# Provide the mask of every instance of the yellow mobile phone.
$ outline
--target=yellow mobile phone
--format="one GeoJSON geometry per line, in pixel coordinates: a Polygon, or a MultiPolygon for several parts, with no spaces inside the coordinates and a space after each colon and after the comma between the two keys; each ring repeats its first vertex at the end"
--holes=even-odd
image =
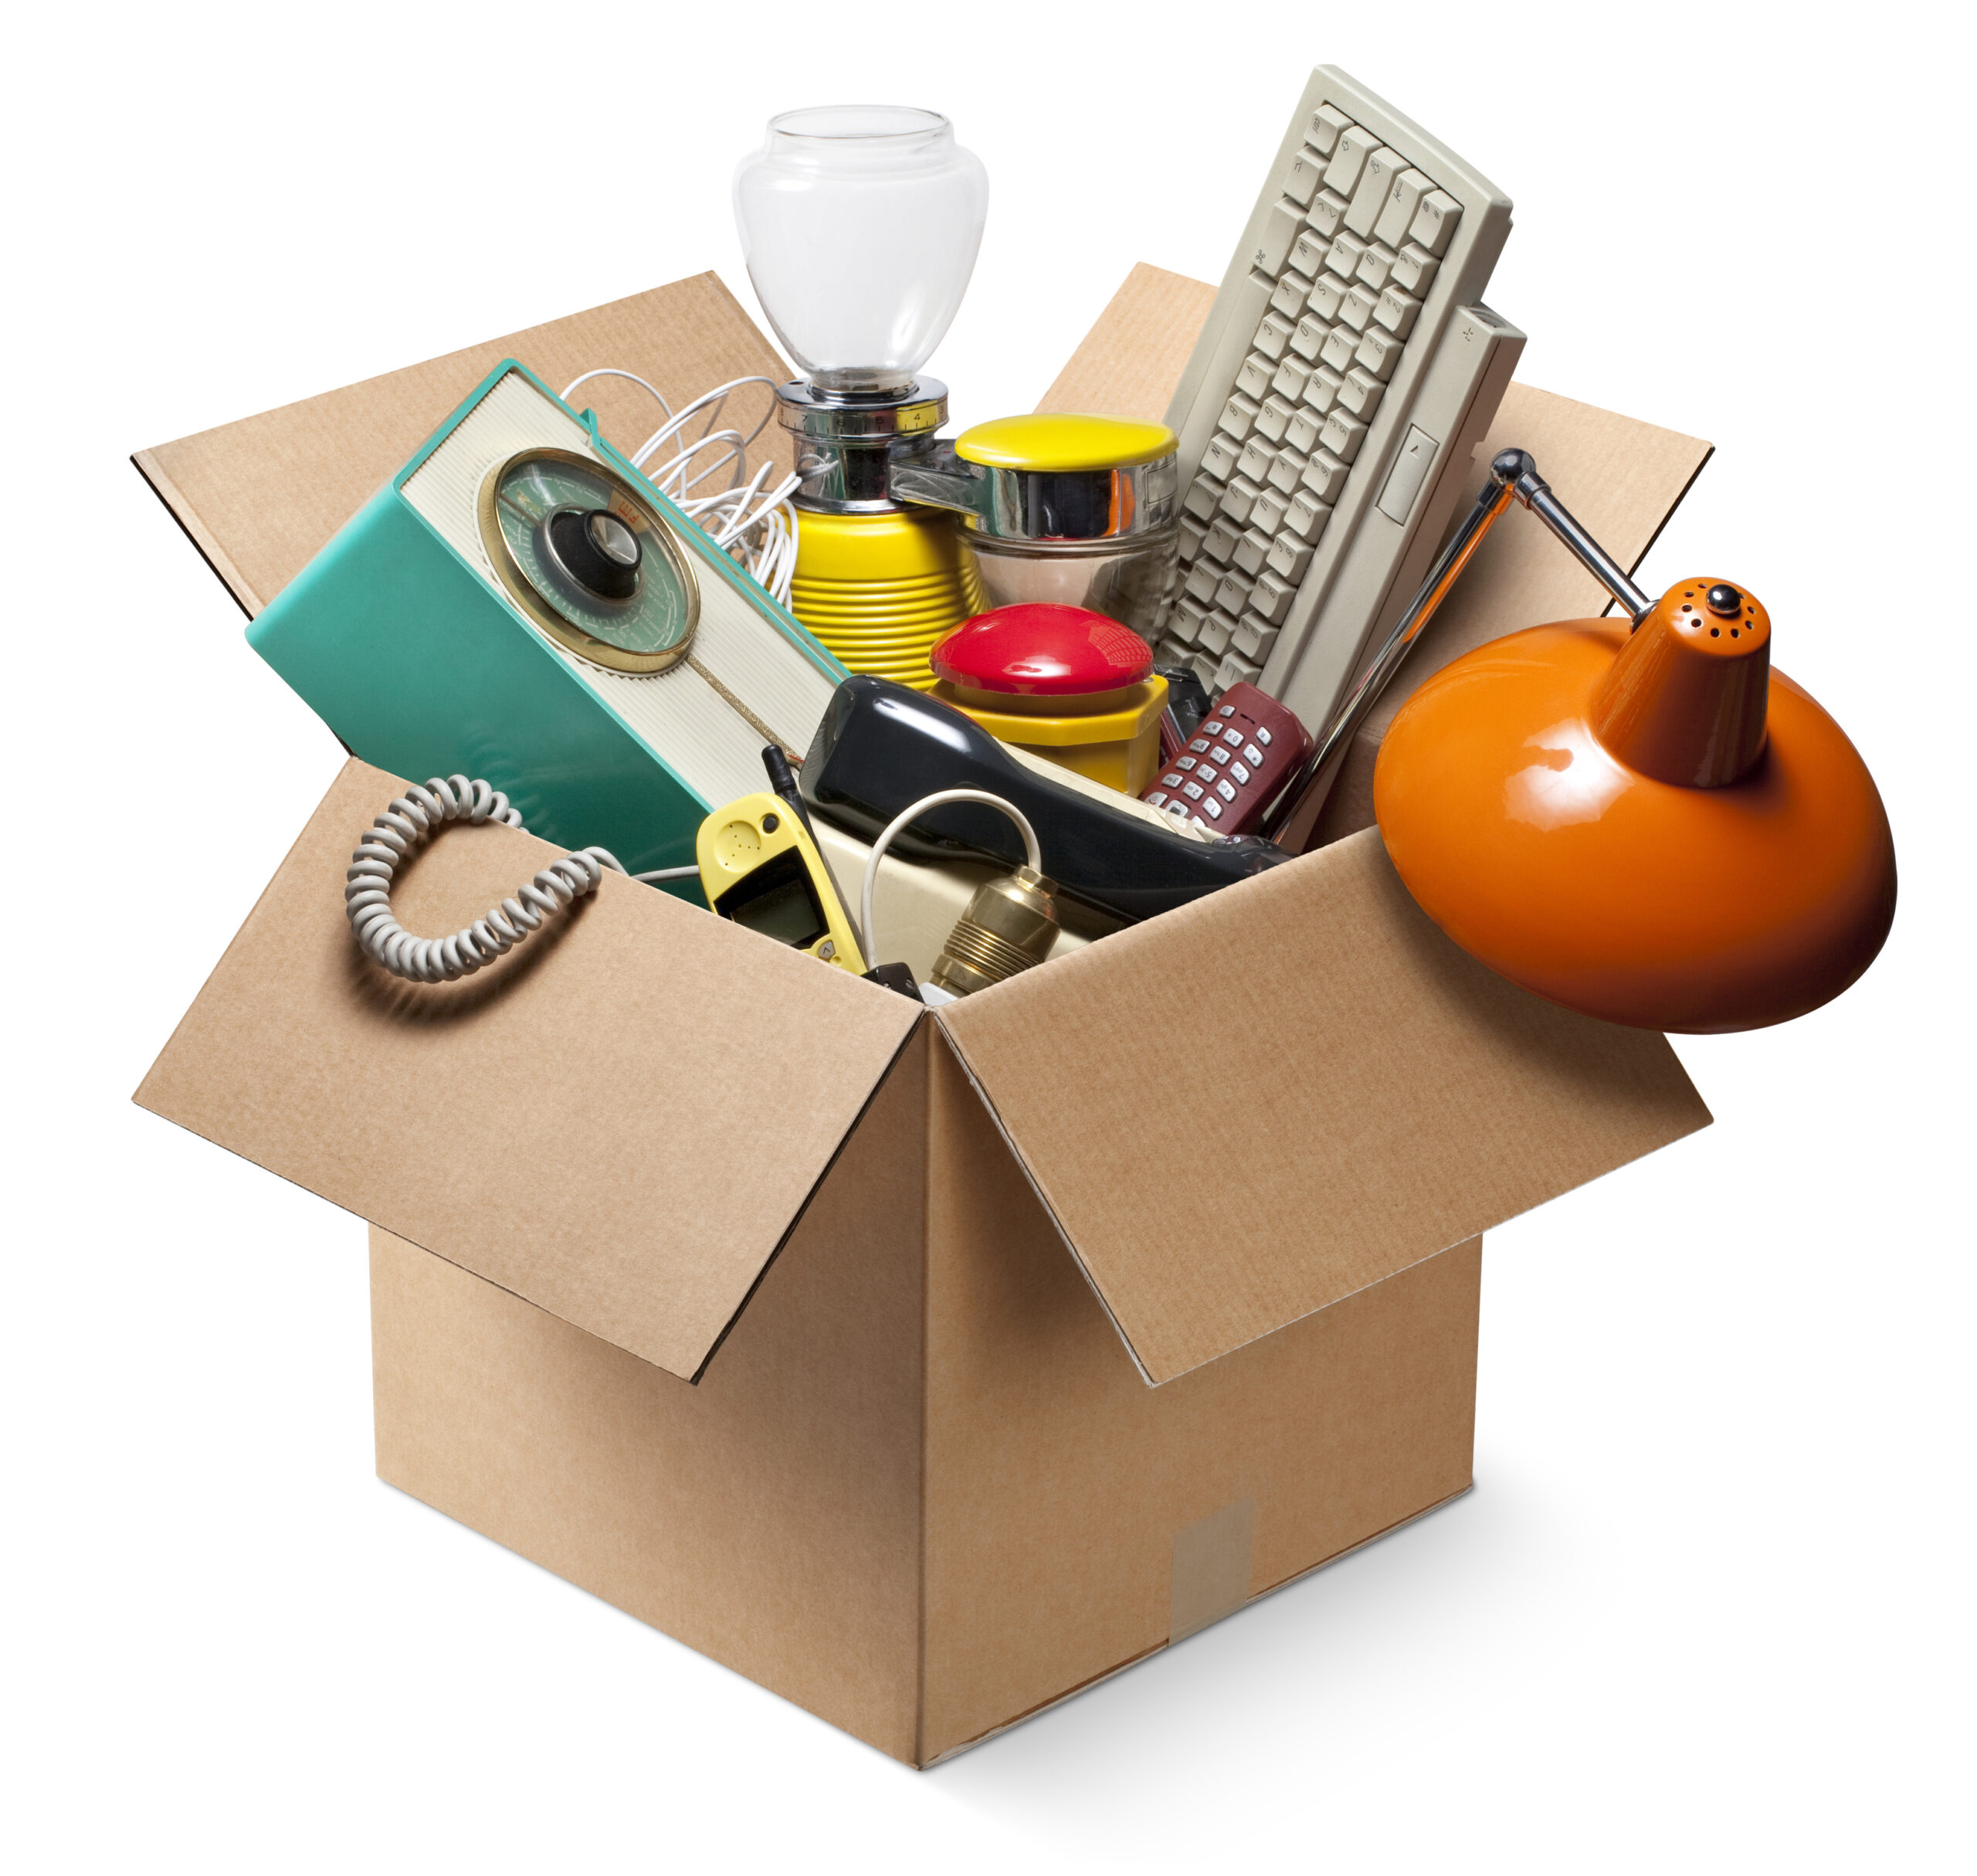
{"type": "Polygon", "coordinates": [[[697,860],[707,901],[717,914],[857,975],[866,970],[860,946],[822,856],[788,802],[768,792],[748,795],[713,812],[701,824],[697,839],[697,860]]]}

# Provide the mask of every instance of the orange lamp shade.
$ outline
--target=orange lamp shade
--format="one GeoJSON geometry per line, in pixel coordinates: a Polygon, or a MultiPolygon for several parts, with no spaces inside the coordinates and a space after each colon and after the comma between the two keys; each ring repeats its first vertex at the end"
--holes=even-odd
{"type": "Polygon", "coordinates": [[[1375,769],[1375,812],[1395,867],[1416,901],[1451,938],[1500,974],[1559,1004],[1625,1025],[1697,1033],[1758,1028],[1800,1016],[1840,993],[1871,964],[1891,926],[1897,891],[1894,845],[1884,807],[1863,761],[1836,723],[1801,688],[1769,667],[1771,624],[1762,606],[1728,582],[1697,578],[1673,587],[1630,633],[1625,622],[1587,619],[1526,629],[1478,649],[1428,680],[1394,720],[1375,769]]]}

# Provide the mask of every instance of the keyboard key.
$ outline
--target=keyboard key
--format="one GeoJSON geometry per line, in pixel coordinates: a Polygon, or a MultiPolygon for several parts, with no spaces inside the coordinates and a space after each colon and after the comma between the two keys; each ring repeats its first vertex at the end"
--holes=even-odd
{"type": "Polygon", "coordinates": [[[1292,323],[1273,310],[1266,315],[1258,329],[1255,342],[1256,349],[1273,363],[1280,360],[1293,329],[1292,323]]]}
{"type": "Polygon", "coordinates": [[[1440,447],[1439,440],[1417,426],[1411,426],[1399,454],[1396,456],[1376,505],[1390,519],[1404,524],[1426,473],[1440,447]]]}
{"type": "Polygon", "coordinates": [[[1238,524],[1246,527],[1260,489],[1246,478],[1239,476],[1233,478],[1222,494],[1220,504],[1221,510],[1238,524]]]}
{"type": "Polygon", "coordinates": [[[1347,466],[1322,447],[1308,462],[1302,479],[1302,486],[1328,504],[1335,501],[1349,474],[1347,466]]]}
{"type": "Polygon", "coordinates": [[[1273,488],[1265,490],[1253,507],[1251,517],[1251,529],[1260,531],[1266,537],[1274,536],[1280,526],[1284,514],[1288,507],[1290,497],[1273,488]]]}
{"type": "Polygon", "coordinates": [[[1390,378],[1403,352],[1404,341],[1377,326],[1368,329],[1353,353],[1354,361],[1383,383],[1390,378]]]}
{"type": "Polygon", "coordinates": [[[1320,365],[1307,378],[1303,402],[1321,416],[1328,411],[1335,399],[1341,382],[1341,373],[1326,365],[1320,365]]]}
{"type": "MultiPolygon", "coordinates": [[[[1231,651],[1261,663],[1267,660],[1280,634],[1280,628],[1266,625],[1253,614],[1247,614],[1239,622],[1231,636],[1231,651]]],[[[1255,765],[1260,765],[1260,755],[1253,758],[1255,765]]],[[[1246,775],[1238,779],[1246,781],[1250,778],[1246,775]]]]}
{"type": "Polygon", "coordinates": [[[1375,321],[1399,338],[1405,341],[1411,332],[1421,304],[1419,300],[1395,287],[1389,287],[1382,293],[1374,313],[1375,321]]]}
{"type": "MultiPolygon", "coordinates": [[[[1183,595],[1176,603],[1169,618],[1168,629],[1187,646],[1192,649],[1198,646],[1199,628],[1207,616],[1206,608],[1192,595],[1183,595]]],[[[1193,758],[1182,757],[1179,762],[1192,767],[1193,758]]]]}
{"type": "Polygon", "coordinates": [[[1407,168],[1395,177],[1373,231],[1375,238],[1390,248],[1398,248],[1405,239],[1423,198],[1434,188],[1432,181],[1420,171],[1407,168]]]}
{"type": "Polygon", "coordinates": [[[1368,249],[1362,260],[1355,277],[1377,293],[1387,285],[1395,256],[1388,248],[1375,244],[1368,249]]]}
{"type": "Polygon", "coordinates": [[[1304,456],[1315,446],[1323,423],[1323,414],[1307,404],[1301,405],[1293,416],[1284,439],[1285,447],[1304,456]]]}
{"type": "Polygon", "coordinates": [[[1260,402],[1267,393],[1273,368],[1273,362],[1253,351],[1246,357],[1236,376],[1236,388],[1254,401],[1260,402]]]}
{"type": "Polygon", "coordinates": [[[1192,755],[1182,755],[1176,759],[1174,766],[1176,770],[1185,772],[1192,772],[1196,767],[1196,758],[1192,755]]]}
{"type": "Polygon", "coordinates": [[[1206,792],[1201,785],[1191,781],[1182,784],[1182,792],[1191,799],[1198,801],[1202,799],[1206,792]]]}
{"type": "MultiPolygon", "coordinates": [[[[1309,484],[1311,466],[1307,463],[1305,480],[1307,484],[1294,499],[1286,514],[1280,547],[1287,538],[1304,548],[1312,547],[1321,536],[1331,511],[1330,507],[1309,484]]],[[[1285,569],[1274,559],[1270,563],[1280,573],[1285,569]]]]}
{"type": "MultiPolygon", "coordinates": [[[[1253,771],[1240,761],[1232,760],[1228,772],[1232,780],[1239,785],[1246,785],[1251,780],[1253,771]]],[[[1252,629],[1250,615],[1246,615],[1243,619],[1238,621],[1236,632],[1232,634],[1232,643],[1236,643],[1244,633],[1246,629],[1252,629]]]]}
{"type": "Polygon", "coordinates": [[[1176,556],[1183,565],[1191,565],[1198,558],[1206,531],[1200,523],[1184,514],[1180,521],[1176,556]]]}
{"type": "Polygon", "coordinates": [[[1250,599],[1250,609],[1271,625],[1281,625],[1296,591],[1294,585],[1273,572],[1265,572],[1256,579],[1250,599]]]}
{"type": "Polygon", "coordinates": [[[1328,323],[1315,314],[1307,314],[1300,323],[1290,341],[1291,350],[1305,361],[1315,360],[1331,329],[1328,323]]]}
{"type": "Polygon", "coordinates": [[[1362,367],[1355,366],[1346,375],[1336,401],[1338,406],[1358,418],[1370,422],[1382,396],[1384,387],[1362,367]]]}
{"type": "Polygon", "coordinates": [[[1225,406],[1217,424],[1220,430],[1238,441],[1246,439],[1254,422],[1257,408],[1256,402],[1239,392],[1233,395],[1225,406]]]}
{"type": "Polygon", "coordinates": [[[1366,249],[1366,244],[1350,234],[1343,232],[1336,238],[1328,252],[1325,264],[1327,269],[1346,283],[1352,280],[1366,249]]]}
{"type": "Polygon", "coordinates": [[[1270,305],[1294,320],[1301,316],[1311,293],[1311,281],[1292,269],[1287,268],[1271,296],[1270,305]]]}
{"type": "MultiPolygon", "coordinates": [[[[1260,665],[1232,651],[1223,656],[1215,673],[1215,681],[1211,689],[1225,690],[1238,683],[1256,684],[1262,674],[1260,665]]],[[[1211,800],[1202,804],[1208,809],[1215,809],[1218,805],[1211,800]]]]}
{"type": "Polygon", "coordinates": [[[1308,279],[1315,279],[1321,268],[1330,242],[1308,227],[1300,232],[1289,260],[1289,266],[1308,279]]]}
{"type": "Polygon", "coordinates": [[[1232,783],[1226,780],[1219,780],[1214,785],[1215,791],[1226,802],[1234,803],[1237,796],[1236,789],[1232,783]]]}
{"type": "Polygon", "coordinates": [[[1351,416],[1347,412],[1335,407],[1328,418],[1322,437],[1323,447],[1342,463],[1349,464],[1356,456],[1370,426],[1351,416]]]}
{"type": "Polygon", "coordinates": [[[1320,320],[1328,322],[1336,320],[1348,284],[1328,272],[1321,275],[1314,283],[1309,296],[1311,313],[1320,320]]]}
{"type": "Polygon", "coordinates": [[[1389,283],[1419,297],[1424,298],[1438,269],[1438,262],[1423,249],[1410,243],[1401,248],[1391,273],[1389,283]]]}
{"type": "Polygon", "coordinates": [[[1281,199],[1273,204],[1251,256],[1251,265],[1256,270],[1273,278],[1282,267],[1303,223],[1304,215],[1300,205],[1281,199]]]}
{"type": "Polygon", "coordinates": [[[1217,515],[1209,527],[1203,542],[1203,555],[1217,563],[1226,565],[1231,558],[1240,531],[1224,517],[1217,515]]]}
{"type": "Polygon", "coordinates": [[[1314,113],[1305,132],[1306,141],[1321,154],[1330,158],[1341,133],[1351,127],[1352,120],[1336,106],[1328,103],[1319,106],[1314,113]]]}
{"type": "Polygon", "coordinates": [[[1395,180],[1408,166],[1406,160],[1392,150],[1383,147],[1370,152],[1365,162],[1345,219],[1345,226],[1358,234],[1370,236],[1386,204],[1395,180]]]}
{"type": "MultiPolygon", "coordinates": [[[[1255,524],[1255,513],[1253,510],[1252,524],[1240,538],[1233,557],[1233,568],[1253,578],[1261,572],[1265,565],[1270,543],[1270,534],[1255,524]]],[[[1271,497],[1267,490],[1256,505],[1260,508],[1271,497]]]]}
{"type": "Polygon", "coordinates": [[[1287,195],[1301,207],[1307,208],[1320,183],[1327,163],[1325,156],[1307,146],[1294,158],[1285,185],[1287,195]]]}
{"type": "Polygon", "coordinates": [[[1192,482],[1182,503],[1184,511],[1204,521],[1209,521],[1218,513],[1223,490],[1221,483],[1206,473],[1199,473],[1192,482]]]}
{"type": "Polygon", "coordinates": [[[1291,402],[1280,394],[1273,392],[1260,406],[1255,428],[1256,433],[1272,444],[1280,442],[1285,434],[1294,408],[1291,402]]]}
{"type": "Polygon", "coordinates": [[[1353,361],[1358,348],[1358,335],[1349,327],[1341,324],[1331,329],[1320,355],[1324,364],[1341,375],[1353,361]]]}
{"type": "Polygon", "coordinates": [[[1364,286],[1356,283],[1348,290],[1341,303],[1340,320],[1342,324],[1350,327],[1355,334],[1363,332],[1372,319],[1378,302],[1378,297],[1364,286]]]}
{"type": "MultiPolygon", "coordinates": [[[[1238,461],[1236,473],[1260,485],[1266,480],[1277,453],[1265,434],[1253,435],[1245,445],[1238,461]]],[[[1287,409],[1284,413],[1287,424],[1289,414],[1287,409]]]]}
{"type": "Polygon", "coordinates": [[[1185,595],[1205,607],[1212,605],[1215,593],[1224,576],[1224,569],[1204,558],[1190,571],[1184,587],[1185,595]]]}
{"type": "MultiPolygon", "coordinates": [[[[1302,582],[1313,552],[1313,544],[1298,539],[1294,534],[1287,531],[1279,535],[1266,558],[1268,569],[1295,585],[1302,582]]],[[[1328,516],[1331,511],[1317,507],[1315,512],[1320,516],[1328,516]]]]}
{"type": "Polygon", "coordinates": [[[1170,772],[1161,777],[1161,786],[1165,789],[1177,789],[1181,785],[1182,779],[1178,772],[1170,772]]]}
{"type": "Polygon", "coordinates": [[[1260,768],[1264,761],[1263,755],[1257,747],[1253,744],[1246,746],[1243,752],[1245,758],[1250,764],[1260,768]]]}
{"type": "Polygon", "coordinates": [[[1324,179],[1326,188],[1350,198],[1356,188],[1365,158],[1380,145],[1379,138],[1355,124],[1341,131],[1324,179]]]}
{"type": "Polygon", "coordinates": [[[1349,203],[1346,198],[1327,191],[1317,195],[1307,213],[1307,224],[1328,246],[1341,230],[1349,203]]]}
{"type": "Polygon", "coordinates": [[[1268,474],[1269,485],[1287,496],[1294,494],[1299,487],[1306,458],[1287,448],[1280,452],[1268,474]]]}
{"type": "MultiPolygon", "coordinates": [[[[1200,634],[1200,649],[1210,655],[1219,656],[1226,651],[1233,623],[1233,619],[1218,611],[1205,620],[1200,634]]],[[[1195,796],[1199,799],[1199,788],[1195,785],[1195,796]]]]}
{"type": "Polygon", "coordinates": [[[1201,466],[1204,472],[1219,481],[1225,480],[1233,471],[1243,445],[1224,433],[1219,432],[1212,436],[1204,455],[1201,466]]]}
{"type": "MultiPolygon", "coordinates": [[[[1273,381],[1273,389],[1277,395],[1292,402],[1301,399],[1311,368],[1300,357],[1287,355],[1273,381]]],[[[1294,353],[1302,349],[1299,343],[1300,334],[1294,334],[1292,344],[1294,353]]]]}
{"type": "Polygon", "coordinates": [[[1409,229],[1409,239],[1436,257],[1443,255],[1461,214],[1460,205],[1447,194],[1437,188],[1423,198],[1409,229]]]}

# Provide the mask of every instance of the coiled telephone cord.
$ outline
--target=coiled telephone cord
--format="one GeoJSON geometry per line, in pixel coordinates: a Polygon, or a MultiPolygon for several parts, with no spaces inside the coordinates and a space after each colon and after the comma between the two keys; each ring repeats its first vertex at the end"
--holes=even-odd
{"type": "MultiPolygon", "coordinates": [[[[623,874],[626,870],[609,850],[596,846],[571,852],[541,871],[479,919],[444,938],[419,938],[405,931],[393,913],[389,897],[398,867],[449,822],[480,825],[490,819],[521,831],[524,818],[504,794],[484,780],[456,775],[411,786],[378,815],[356,848],[346,877],[346,913],[361,948],[383,967],[406,981],[425,983],[449,982],[471,974],[517,946],[556,914],[595,890],[606,869],[623,874]]],[[[697,875],[698,867],[688,866],[629,876],[648,883],[697,875]]]]}

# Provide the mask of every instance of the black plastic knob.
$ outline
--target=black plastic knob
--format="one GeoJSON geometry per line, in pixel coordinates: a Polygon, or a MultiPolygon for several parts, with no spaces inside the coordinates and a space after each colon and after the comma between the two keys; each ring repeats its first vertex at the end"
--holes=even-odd
{"type": "Polygon", "coordinates": [[[619,517],[606,508],[585,511],[568,508],[557,511],[547,519],[546,531],[551,553],[560,567],[580,586],[599,598],[613,601],[629,600],[638,592],[641,551],[637,535],[619,517]]]}
{"type": "Polygon", "coordinates": [[[1743,608],[1744,597],[1738,589],[1725,583],[1719,583],[1711,587],[1705,595],[1706,603],[1711,613],[1719,617],[1731,618],[1737,616],[1743,608]]]}

